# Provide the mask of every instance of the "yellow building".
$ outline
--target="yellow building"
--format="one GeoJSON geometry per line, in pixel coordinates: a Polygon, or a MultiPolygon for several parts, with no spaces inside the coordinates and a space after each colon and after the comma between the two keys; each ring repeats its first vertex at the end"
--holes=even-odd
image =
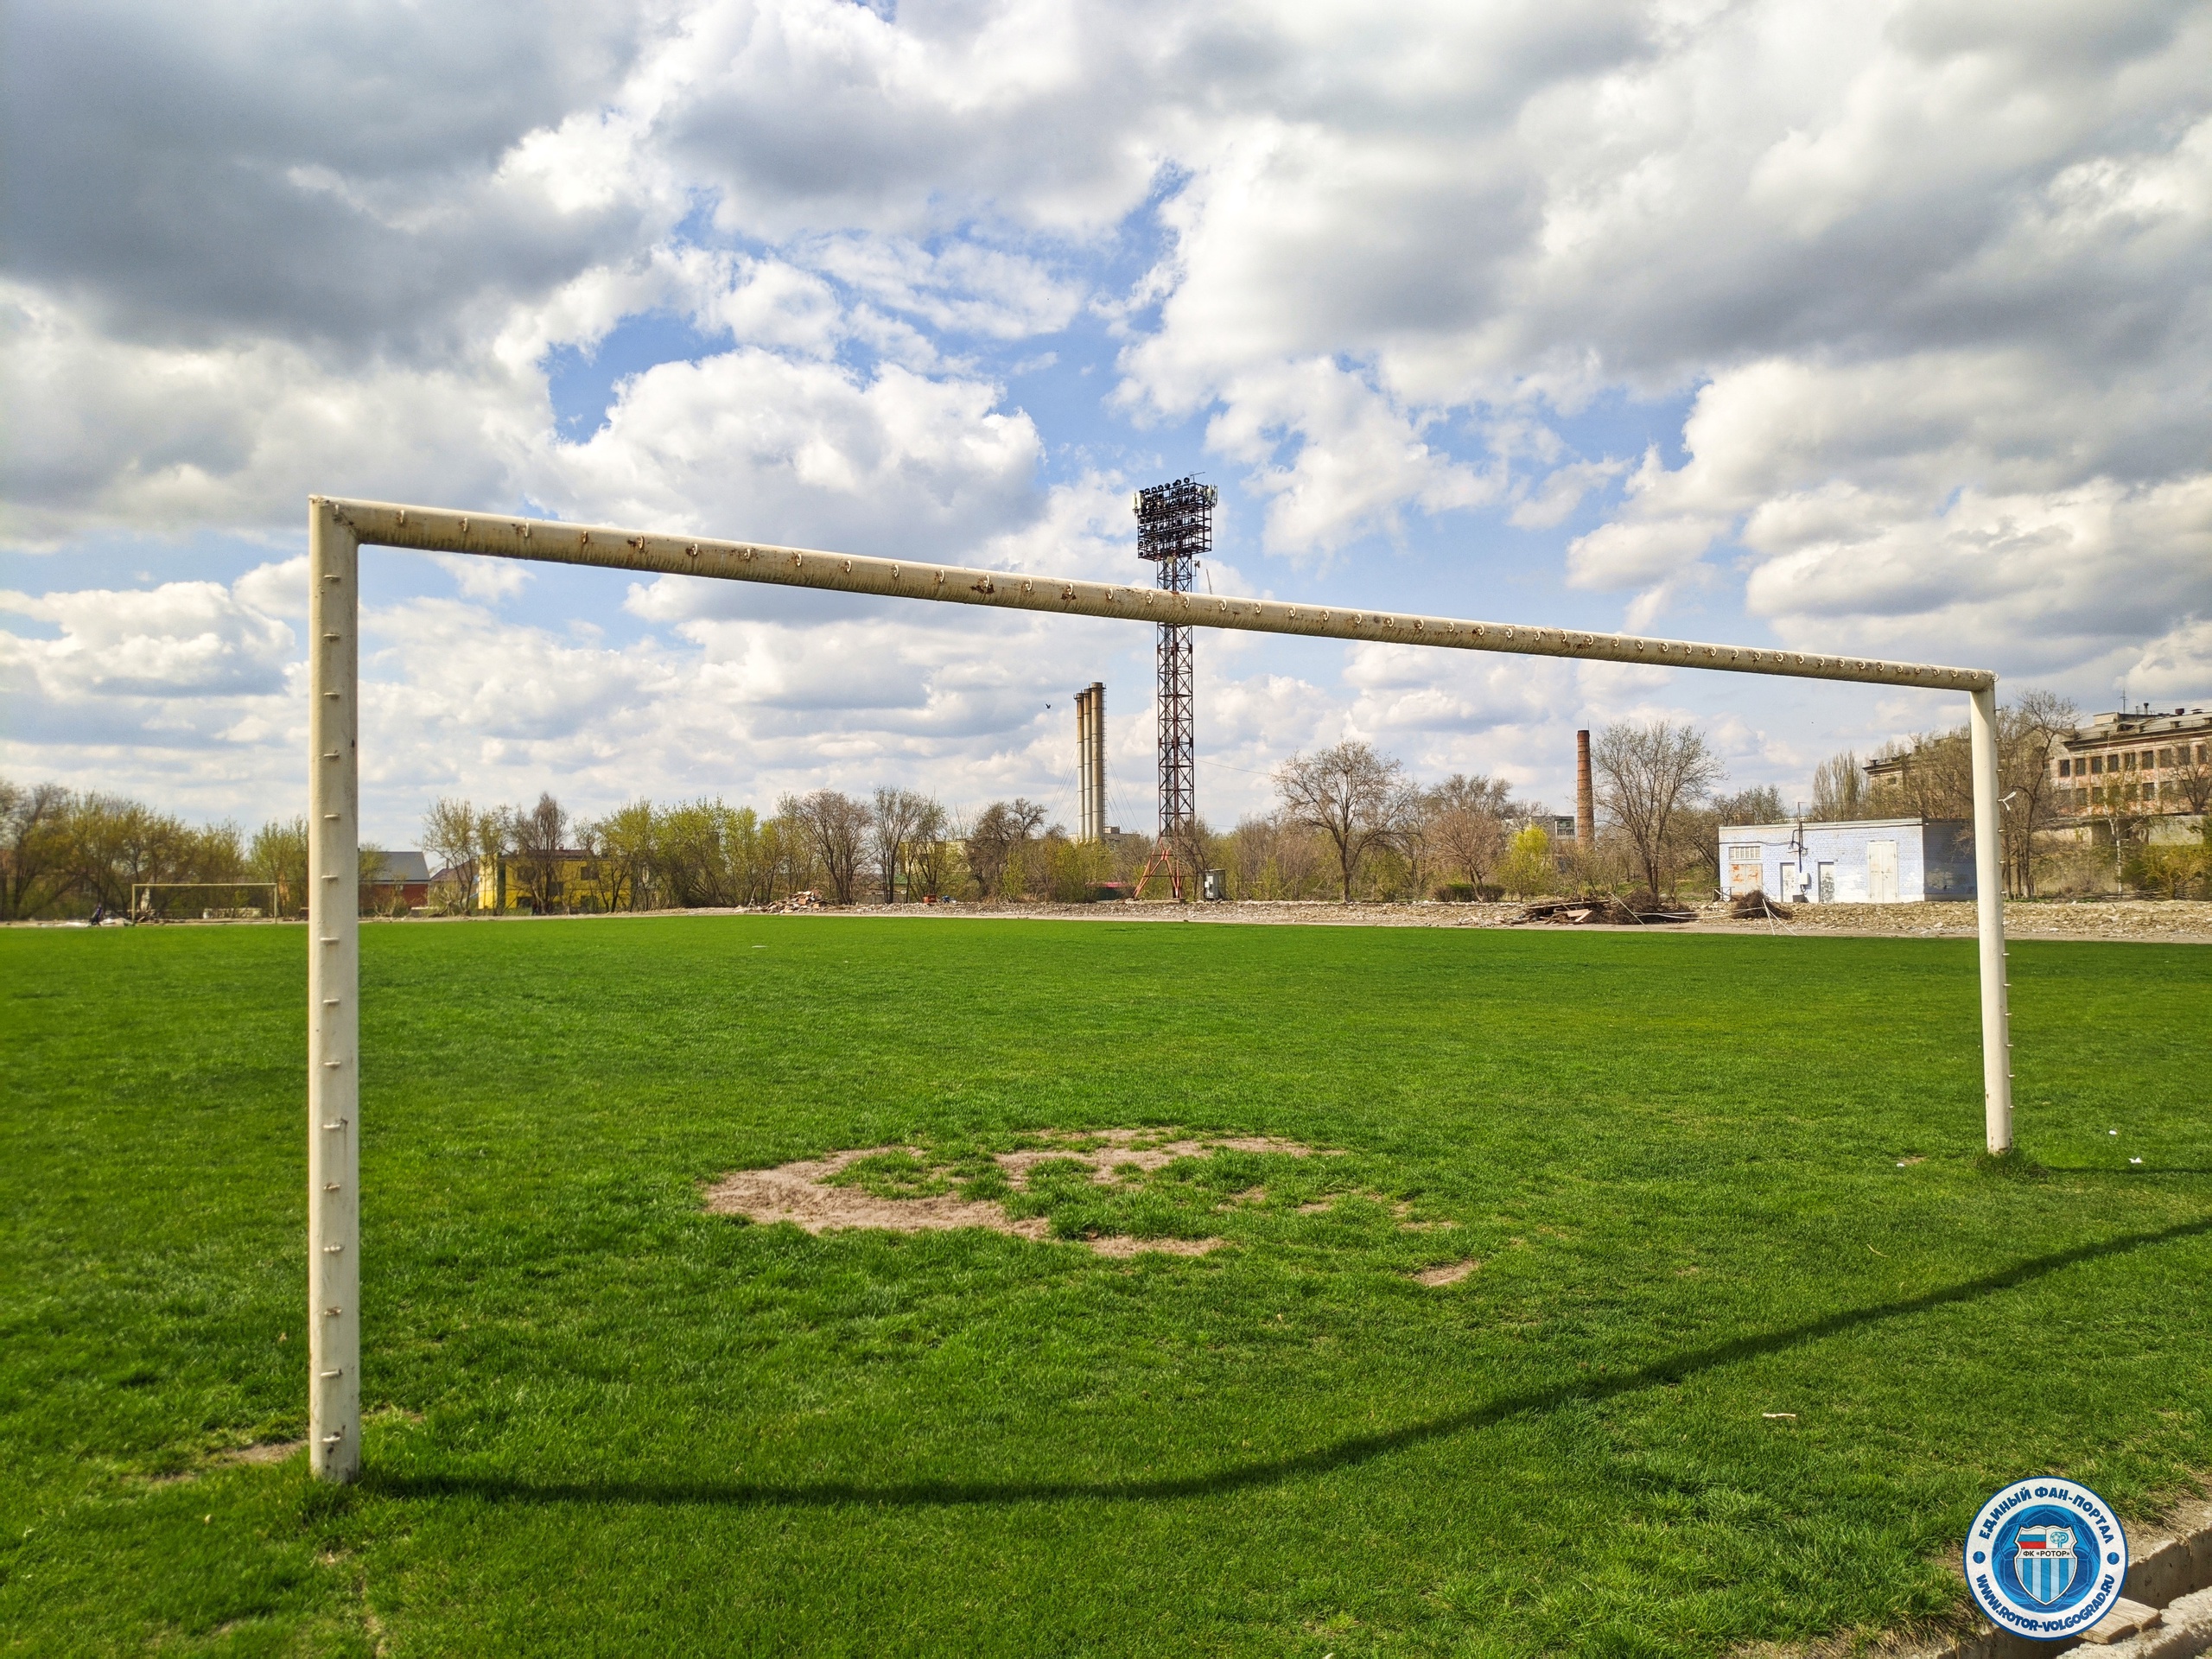
{"type": "Polygon", "coordinates": [[[496,912],[514,912],[561,913],[597,910],[601,905],[593,879],[596,873],[596,861],[582,849],[560,849],[549,855],[512,854],[479,861],[479,908],[496,912]]]}

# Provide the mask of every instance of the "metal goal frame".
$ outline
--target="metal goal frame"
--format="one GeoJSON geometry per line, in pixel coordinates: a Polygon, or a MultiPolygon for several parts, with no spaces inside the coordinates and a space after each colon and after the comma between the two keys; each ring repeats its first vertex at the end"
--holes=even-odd
{"type": "Polygon", "coordinates": [[[156,892],[185,889],[218,890],[233,892],[265,890],[270,895],[269,919],[282,918],[281,882],[249,880],[233,882],[214,881],[168,881],[133,883],[128,916],[131,921],[170,919],[165,916],[154,916],[149,895],[156,892]]]}
{"type": "Polygon", "coordinates": [[[363,544],[757,582],[932,602],[1455,649],[1921,688],[1963,693],[1969,700],[1986,1142],[1992,1154],[2008,1150],[2012,1140],[1996,728],[1996,674],[1982,670],[1213,595],[727,540],[315,495],[309,498],[309,913],[308,1126],[310,1460],[318,1478],[351,1481],[360,1471],[359,960],[359,569],[363,544]]]}

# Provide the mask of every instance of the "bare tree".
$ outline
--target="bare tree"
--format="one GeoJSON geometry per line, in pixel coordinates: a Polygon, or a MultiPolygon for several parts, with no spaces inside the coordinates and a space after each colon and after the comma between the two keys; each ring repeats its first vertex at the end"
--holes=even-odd
{"type": "Polygon", "coordinates": [[[565,895],[563,861],[561,857],[569,827],[569,814],[549,792],[543,792],[535,807],[512,814],[511,822],[516,871],[537,913],[550,913],[562,907],[565,895]]]}
{"type": "Polygon", "coordinates": [[[2062,741],[2079,726],[2079,709],[2071,700],[2046,690],[2031,690],[1999,710],[1997,727],[1999,766],[1999,791],[2002,804],[2001,842],[2008,891],[2021,897],[2034,897],[2034,840],[2056,814],[2057,789],[2053,759],[2062,741]]]}
{"type": "Polygon", "coordinates": [[[1867,791],[1866,773],[1855,753],[1846,749],[1818,765],[1814,774],[1813,816],[1821,822],[1841,822],[1858,818],[1865,815],[1867,791]]]}
{"type": "Polygon", "coordinates": [[[1429,833],[1438,855],[1479,891],[1489,882],[1505,851],[1514,809],[1508,781],[1482,774],[1454,775],[1430,793],[1429,833]]]}
{"type": "Polygon", "coordinates": [[[1965,727],[1945,731],[1918,734],[1904,742],[1887,741],[1877,757],[1878,761],[1895,763],[1894,769],[1871,788],[1865,804],[1866,817],[1913,817],[1927,819],[1972,819],[1972,747],[1965,727]]]}
{"type": "Polygon", "coordinates": [[[985,808],[968,828],[963,838],[967,863],[983,898],[998,896],[1005,885],[1009,868],[1015,868],[1024,849],[1047,817],[1046,809],[1020,797],[1011,802],[994,802],[985,808]]]}
{"type": "Polygon", "coordinates": [[[776,814],[762,826],[763,855],[769,868],[768,888],[771,899],[779,891],[785,896],[815,889],[820,868],[798,798],[786,796],[779,799],[776,814]]]}
{"type": "Polygon", "coordinates": [[[1688,724],[1621,722],[1606,727],[1592,747],[1592,766],[1599,781],[1599,800],[1633,845],[1649,893],[1659,893],[1669,829],[1678,809],[1703,798],[1725,773],[1701,733],[1688,724]]]}
{"type": "MultiPolygon", "coordinates": [[[[2078,711],[2070,701],[2052,693],[2032,690],[1999,709],[1996,727],[1999,792],[2004,804],[1999,856],[2008,890],[2024,895],[2032,894],[2034,838],[2055,816],[2057,794],[2050,761],[2061,741],[2078,725],[2078,711]]],[[[1868,796],[1862,815],[1908,815],[1924,818],[1973,821],[1974,807],[1972,748],[1967,729],[1961,727],[1886,744],[1879,759],[1897,764],[1886,780],[1868,796]]]]}
{"type": "Polygon", "coordinates": [[[1760,785],[1701,804],[1687,804],[1678,809],[1668,832],[1667,849],[1669,860],[1675,868],[1688,867],[1699,871],[1701,881],[1719,893],[1721,884],[1719,832],[1724,826],[1775,823],[1783,821],[1788,813],[1777,787],[1760,785]]]}
{"type": "Polygon", "coordinates": [[[1238,897],[1254,899],[1303,899],[1322,879],[1322,839],[1311,829],[1280,810],[1242,820],[1228,838],[1230,863],[1238,897]]]}
{"type": "Polygon", "coordinates": [[[1347,741],[1309,757],[1294,754],[1274,775],[1287,814],[1295,822],[1327,835],[1335,848],[1339,866],[1341,902],[1349,903],[1357,874],[1370,851],[1396,836],[1413,806],[1400,761],[1380,755],[1368,743],[1347,741]]]}
{"type": "Polygon", "coordinates": [[[451,902],[463,912],[474,910],[479,894],[481,847],[479,812],[468,800],[443,797],[434,803],[426,814],[422,827],[423,849],[432,861],[434,877],[442,870],[449,873],[448,882],[453,890],[451,902]]]}
{"type": "Polygon", "coordinates": [[[2202,814],[2212,802],[2212,743],[2189,741],[2186,735],[2175,749],[2175,763],[2167,772],[2166,791],[2172,796],[2186,802],[2188,811],[2202,814]]]}
{"type": "Polygon", "coordinates": [[[878,787],[874,795],[871,847],[878,873],[883,904],[896,903],[896,882],[904,867],[906,844],[915,835],[920,815],[930,803],[921,795],[904,789],[878,787]]]}
{"type": "Polygon", "coordinates": [[[906,843],[907,891],[910,899],[918,893],[931,901],[942,896],[952,874],[952,846],[947,836],[950,821],[944,807],[934,799],[923,798],[906,843]]]}
{"type": "Polygon", "coordinates": [[[867,804],[836,791],[823,789],[785,804],[785,811],[797,822],[809,848],[823,869],[834,904],[852,905],[857,874],[866,848],[873,813],[867,804]]]}

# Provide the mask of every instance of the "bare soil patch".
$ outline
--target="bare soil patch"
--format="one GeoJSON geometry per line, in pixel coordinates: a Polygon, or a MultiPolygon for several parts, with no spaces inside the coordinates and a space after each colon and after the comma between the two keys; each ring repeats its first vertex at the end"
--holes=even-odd
{"type": "Polygon", "coordinates": [[[1229,1241],[1220,1238],[1181,1239],[1174,1238],[1139,1239],[1124,1236],[1108,1236],[1087,1241],[1090,1249],[1098,1255],[1112,1258],[1126,1258],[1146,1253],[1190,1256],[1203,1255],[1224,1246],[1229,1241]]]}
{"type": "Polygon", "coordinates": [[[1464,1259],[1459,1262],[1435,1266],[1415,1273],[1412,1276],[1416,1282],[1429,1287],[1440,1287],[1459,1282],[1470,1276],[1481,1264],[1473,1259],[1464,1259]]]}
{"type": "MultiPolygon", "coordinates": [[[[877,1229],[901,1233],[980,1227],[1039,1243],[1052,1239],[1051,1222],[1045,1216],[1015,1218],[998,1198],[964,1198],[950,1191],[889,1194],[838,1179],[864,1160],[925,1161],[929,1154],[919,1147],[892,1146],[843,1151],[770,1168],[728,1173],[705,1192],[705,1205],[711,1213],[742,1216],[762,1224],[789,1222],[815,1234],[845,1229],[877,1229]]],[[[1091,1184],[1109,1186],[1128,1185],[1181,1159],[1207,1157],[1226,1151],[1306,1157],[1328,1154],[1299,1143],[1273,1137],[1194,1138],[1166,1130],[1050,1131],[1028,1138],[1037,1143],[992,1156],[1013,1192],[1027,1191],[1033,1172],[1043,1163],[1085,1165],[1091,1184]]],[[[1143,1252],[1198,1256],[1225,1245],[1224,1238],[1142,1238],[1112,1234],[1084,1241],[1097,1255],[1121,1259],[1143,1252]]],[[[1238,1196],[1264,1198],[1264,1187],[1238,1196]]]]}
{"type": "Polygon", "coordinates": [[[1049,1236],[1049,1224],[1043,1217],[1014,1221],[998,1201],[966,1201],[950,1194],[904,1198],[881,1198],[860,1186],[829,1185],[829,1179],[860,1160],[889,1153],[912,1152],[912,1147],[884,1147],[835,1153],[823,1159],[798,1161],[769,1169],[732,1172],[707,1191],[706,1204],[712,1213],[741,1215],[760,1223],[791,1222],[814,1234],[840,1229],[872,1228],[906,1232],[979,1227],[1040,1241],[1049,1236]]]}
{"type": "Polygon", "coordinates": [[[217,1454],[210,1462],[221,1465],[264,1465],[279,1464],[306,1447],[305,1439],[261,1443],[217,1454]]]}
{"type": "Polygon", "coordinates": [[[306,1448],[305,1439],[265,1442],[222,1451],[208,1456],[196,1467],[153,1478],[150,1485],[168,1486],[197,1479],[215,1469],[230,1467],[272,1465],[282,1462],[306,1448]]]}

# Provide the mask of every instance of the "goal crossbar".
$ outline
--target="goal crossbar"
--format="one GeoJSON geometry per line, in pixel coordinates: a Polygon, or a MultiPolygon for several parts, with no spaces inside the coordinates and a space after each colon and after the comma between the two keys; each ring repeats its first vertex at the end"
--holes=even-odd
{"type": "Polygon", "coordinates": [[[2003,927],[1994,672],[1986,670],[1248,598],[1168,593],[1152,588],[450,509],[317,496],[309,498],[309,1035],[308,1088],[309,1454],[318,1477],[347,1481],[359,1471],[359,550],[361,544],[772,584],[921,601],[1421,646],[1924,688],[1966,694],[1971,740],[1986,1144],[1995,1154],[2012,1146],[2012,1097],[2003,927]]]}

